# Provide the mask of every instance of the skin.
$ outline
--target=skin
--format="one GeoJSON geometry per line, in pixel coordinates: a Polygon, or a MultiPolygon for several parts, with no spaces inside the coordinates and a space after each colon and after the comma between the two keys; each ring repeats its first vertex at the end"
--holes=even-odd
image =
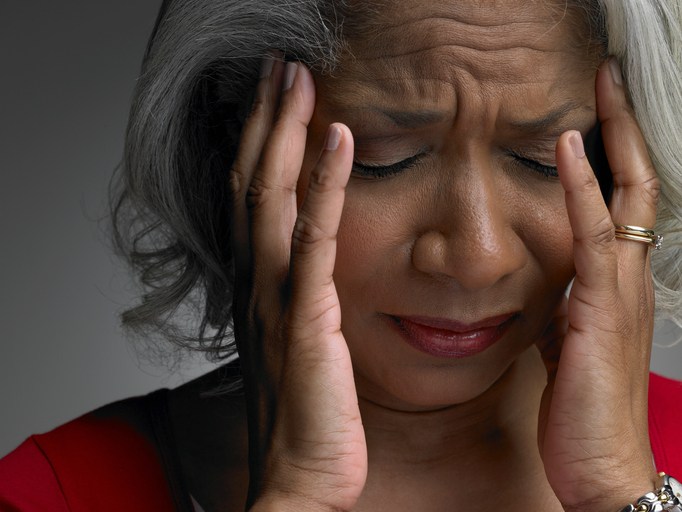
{"type": "Polygon", "coordinates": [[[172,403],[183,462],[192,492],[204,506],[232,510],[248,505],[253,510],[451,510],[454,503],[474,503],[479,510],[507,509],[615,511],[651,489],[654,473],[646,428],[646,387],[652,324],[652,290],[645,245],[613,239],[613,222],[653,226],[658,186],[640,134],[608,62],[601,65],[581,43],[580,23],[543,3],[511,2],[480,10],[471,2],[412,2],[407,8],[381,12],[382,36],[379,40],[351,40],[353,57],[345,57],[334,76],[313,76],[301,65],[268,62],[231,176],[235,200],[234,223],[237,275],[249,277],[236,284],[235,328],[247,386],[246,401],[220,405],[195,399],[214,376],[177,390],[172,403]],[[504,337],[485,352],[462,359],[435,358],[407,346],[390,322],[390,315],[422,315],[471,322],[510,311],[518,315],[504,337]],[[608,211],[582,149],[582,139],[599,118],[616,188],[608,211]],[[422,154],[416,166],[377,180],[350,173],[354,157],[365,164],[386,165],[417,155],[422,154]],[[438,113],[438,119],[407,128],[396,110],[411,113],[427,110],[438,113]],[[559,176],[547,179],[513,154],[557,167],[559,176]],[[562,117],[538,130],[527,124],[570,102],[562,117]],[[577,277],[568,303],[561,298],[573,274],[577,277]],[[207,469],[206,453],[223,462],[207,469]]]}

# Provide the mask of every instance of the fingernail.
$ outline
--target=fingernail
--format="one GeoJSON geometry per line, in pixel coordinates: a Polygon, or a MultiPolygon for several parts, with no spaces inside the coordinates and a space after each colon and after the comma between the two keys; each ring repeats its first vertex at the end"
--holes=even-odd
{"type": "Polygon", "coordinates": [[[572,132],[569,138],[569,142],[576,158],[581,159],[585,157],[585,152],[581,134],[578,132],[572,132]]]}
{"type": "Polygon", "coordinates": [[[341,131],[336,125],[331,125],[328,130],[325,143],[325,149],[328,151],[335,151],[339,147],[341,136],[341,131]]]}
{"type": "Polygon", "coordinates": [[[609,61],[609,66],[614,83],[620,87],[623,83],[623,79],[621,69],[619,63],[615,57],[611,57],[609,61]]]}
{"type": "Polygon", "coordinates": [[[263,59],[261,65],[260,77],[261,79],[269,77],[272,71],[274,64],[274,59],[272,55],[266,55],[263,59]]]}
{"type": "Polygon", "coordinates": [[[294,82],[294,81],[298,67],[297,63],[293,62],[289,62],[286,66],[285,71],[285,75],[283,83],[283,92],[291,88],[294,82]]]}

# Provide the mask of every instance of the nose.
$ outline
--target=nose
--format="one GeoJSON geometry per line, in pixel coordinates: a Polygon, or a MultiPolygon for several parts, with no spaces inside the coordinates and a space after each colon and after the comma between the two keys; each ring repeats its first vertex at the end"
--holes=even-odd
{"type": "Polygon", "coordinates": [[[528,257],[524,242],[515,231],[511,201],[506,201],[491,175],[468,174],[448,185],[447,190],[440,189],[434,202],[434,218],[429,220],[429,227],[418,236],[412,251],[412,263],[418,271],[443,279],[453,281],[460,287],[470,291],[487,289],[523,267],[528,257]]]}

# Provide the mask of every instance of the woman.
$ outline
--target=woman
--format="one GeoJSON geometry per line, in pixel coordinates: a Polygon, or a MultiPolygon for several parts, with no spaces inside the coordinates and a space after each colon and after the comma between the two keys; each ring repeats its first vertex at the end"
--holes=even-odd
{"type": "Polygon", "coordinates": [[[118,238],[149,291],[123,321],[141,333],[163,332],[176,342],[226,359],[238,349],[239,359],[181,388],[109,405],[43,436],[34,436],[0,464],[0,502],[12,510],[325,510],[475,510],[620,511],[651,503],[654,510],[673,510],[675,481],[654,482],[657,469],[682,475],[679,383],[648,375],[655,293],[659,313],[680,322],[679,274],[682,167],[680,156],[682,8],[673,0],[454,2],[446,0],[362,2],[199,2],[165,1],[149,46],[130,119],[122,192],[115,208],[118,238]],[[665,235],[665,249],[652,254],[654,227],[665,235]],[[192,306],[200,312],[197,336],[190,337],[192,306]]]}

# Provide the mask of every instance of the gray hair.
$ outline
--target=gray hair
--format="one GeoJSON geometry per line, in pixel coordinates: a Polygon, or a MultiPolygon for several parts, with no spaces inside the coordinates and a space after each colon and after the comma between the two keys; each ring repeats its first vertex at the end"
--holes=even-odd
{"type": "MultiPolygon", "coordinates": [[[[332,71],[344,47],[344,38],[362,28],[353,24],[367,16],[370,2],[354,2],[352,17],[346,0],[165,0],[149,43],[133,100],[127,132],[124,162],[111,190],[115,245],[133,268],[144,290],[140,303],[121,314],[124,326],[149,340],[160,334],[180,347],[203,351],[212,360],[221,360],[235,354],[231,316],[233,273],[230,239],[230,201],[227,178],[250,105],[261,59],[273,48],[323,73],[332,71]]],[[[584,8],[593,27],[597,27],[594,40],[608,41],[608,52],[620,59],[634,108],[662,184],[662,196],[656,228],[665,234],[665,249],[652,255],[658,314],[682,326],[682,161],[679,153],[682,136],[682,8],[677,0],[572,0],[584,8]]]]}

